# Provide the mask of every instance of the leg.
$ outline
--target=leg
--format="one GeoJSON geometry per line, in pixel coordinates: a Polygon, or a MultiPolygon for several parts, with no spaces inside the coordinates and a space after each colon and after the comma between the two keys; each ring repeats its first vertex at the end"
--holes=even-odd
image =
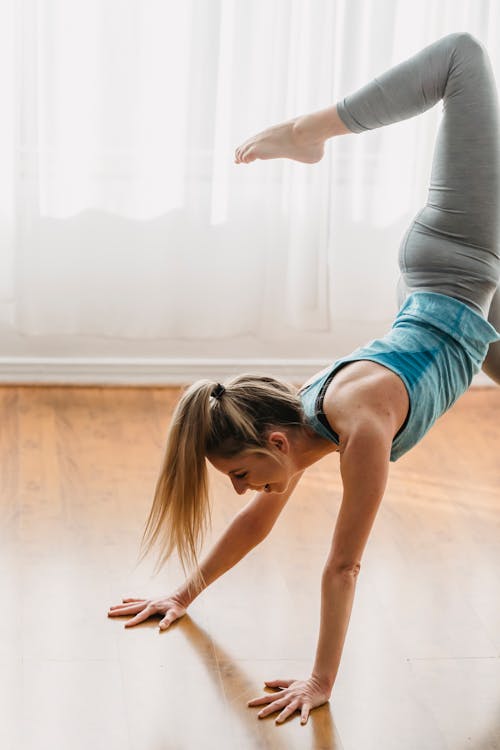
{"type": "MultiPolygon", "coordinates": [[[[442,293],[459,299],[486,317],[491,304],[490,321],[498,331],[500,324],[500,297],[496,297],[496,314],[491,303],[500,275],[498,211],[500,160],[497,93],[489,59],[482,45],[469,33],[452,33],[431,44],[409,59],[392,68],[334,106],[287,122],[254,136],[236,150],[235,163],[282,157],[314,162],[322,158],[324,141],[330,137],[378,128],[415,116],[429,109],[442,99],[444,115],[436,142],[428,200],[408,229],[400,247],[399,263],[401,272],[398,293],[400,305],[407,294],[417,289],[442,293]]],[[[500,383],[500,342],[491,345],[485,361],[485,371],[500,383]]]]}
{"type": "MultiPolygon", "coordinates": [[[[489,59],[482,45],[468,33],[453,33],[430,45],[408,60],[394,67],[338,104],[338,113],[348,127],[358,133],[412,117],[428,109],[442,98],[444,114],[436,141],[428,199],[407,230],[400,247],[399,261],[402,278],[398,287],[399,301],[414,290],[434,291],[458,298],[486,317],[498,284],[500,272],[498,204],[500,159],[497,94],[489,59]]],[[[485,361],[489,368],[489,374],[500,382],[500,354],[497,343],[492,345],[485,361]]]]}

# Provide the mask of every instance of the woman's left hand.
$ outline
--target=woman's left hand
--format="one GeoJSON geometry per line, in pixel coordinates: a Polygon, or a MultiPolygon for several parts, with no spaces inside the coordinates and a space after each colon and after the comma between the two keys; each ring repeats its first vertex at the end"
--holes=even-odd
{"type": "Polygon", "coordinates": [[[327,702],[331,693],[314,678],[313,676],[304,681],[290,679],[286,680],[280,679],[265,682],[265,686],[285,688],[278,693],[268,694],[249,701],[248,706],[256,706],[266,703],[270,705],[260,711],[258,717],[262,718],[279,710],[283,709],[276,719],[276,723],[280,723],[297,710],[301,708],[301,723],[305,724],[311,710],[327,702]]]}

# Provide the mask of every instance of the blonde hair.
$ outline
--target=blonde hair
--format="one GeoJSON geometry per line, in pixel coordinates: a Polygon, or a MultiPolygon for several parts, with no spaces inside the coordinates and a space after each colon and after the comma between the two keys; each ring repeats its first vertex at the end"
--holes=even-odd
{"type": "Polygon", "coordinates": [[[218,399],[211,396],[216,383],[206,379],[197,381],[184,391],[174,411],[168,432],[165,453],[152,504],[141,541],[142,554],[140,560],[147,555],[157,540],[160,540],[160,550],[155,571],[162,567],[176,548],[185,574],[187,564],[194,569],[192,582],[197,592],[206,586],[198,561],[198,550],[212,521],[210,508],[208,474],[205,458],[209,455],[229,458],[241,452],[260,453],[277,458],[266,446],[267,432],[276,427],[303,428],[304,416],[300,399],[294,386],[270,377],[248,374],[243,374],[232,379],[224,385],[226,389],[218,399]]]}

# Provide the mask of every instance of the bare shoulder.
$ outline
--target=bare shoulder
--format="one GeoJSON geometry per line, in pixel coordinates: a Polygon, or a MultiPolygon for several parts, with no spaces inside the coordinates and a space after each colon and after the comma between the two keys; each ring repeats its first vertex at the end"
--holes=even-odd
{"type": "Polygon", "coordinates": [[[339,435],[341,444],[360,424],[372,424],[390,432],[394,436],[405,421],[409,407],[409,398],[405,385],[399,376],[387,368],[374,362],[364,360],[350,363],[342,368],[333,378],[326,391],[323,403],[323,408],[327,419],[332,428],[339,435]]]}

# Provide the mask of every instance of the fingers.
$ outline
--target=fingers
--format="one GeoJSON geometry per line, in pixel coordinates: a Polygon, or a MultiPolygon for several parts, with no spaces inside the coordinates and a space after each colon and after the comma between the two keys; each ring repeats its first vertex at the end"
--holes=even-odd
{"type": "Polygon", "coordinates": [[[280,723],[284,721],[299,708],[299,701],[300,700],[296,699],[289,704],[280,714],[276,719],[276,723],[280,723]]]}
{"type": "Polygon", "coordinates": [[[136,604],[122,605],[109,610],[109,614],[120,614],[132,612],[133,610],[137,611],[145,605],[144,603],[140,603],[136,604]]]}
{"type": "Polygon", "coordinates": [[[274,702],[259,712],[258,715],[259,718],[263,718],[268,715],[277,711],[285,706],[289,703],[290,699],[288,696],[287,698],[283,698],[274,702]]]}
{"type": "Polygon", "coordinates": [[[125,628],[137,625],[138,624],[151,616],[155,611],[147,599],[125,598],[124,597],[123,602],[128,602],[121,605],[116,605],[110,608],[108,612],[108,617],[133,615],[137,615],[131,620],[127,621],[124,625],[125,628]]]}
{"type": "Polygon", "coordinates": [[[135,614],[143,609],[145,605],[145,602],[139,602],[141,603],[126,605],[120,605],[112,610],[108,611],[108,616],[119,616],[124,615],[135,614]]]}
{"type": "Polygon", "coordinates": [[[144,610],[136,615],[133,619],[126,622],[124,626],[125,628],[133,626],[138,624],[149,618],[152,614],[156,614],[156,612],[149,604],[144,610]]]}
{"type": "Polygon", "coordinates": [[[266,680],[264,684],[269,686],[276,687],[288,687],[295,681],[292,679],[277,679],[275,680],[267,681],[266,680]]]}
{"type": "Polygon", "coordinates": [[[261,697],[250,700],[247,704],[249,706],[255,706],[263,704],[268,703],[275,700],[277,695],[276,693],[272,693],[261,697]]]}
{"type": "MultiPolygon", "coordinates": [[[[279,699],[276,692],[250,700],[247,704],[249,706],[259,706],[263,704],[268,704],[258,714],[258,719],[263,718],[279,710],[283,709],[277,718],[276,723],[281,723],[297,710],[301,708],[301,702],[302,698],[294,697],[293,692],[287,689],[296,681],[292,679],[279,679],[275,680],[264,681],[266,686],[277,688],[282,688],[279,699]]],[[[304,704],[301,713],[303,724],[307,719],[310,708],[309,704],[304,704]]]]}
{"type": "Polygon", "coordinates": [[[168,615],[160,622],[159,627],[162,631],[168,628],[172,622],[178,618],[178,616],[177,615],[172,613],[168,615]]]}
{"type": "Polygon", "coordinates": [[[116,605],[112,605],[109,610],[113,610],[124,606],[123,604],[124,603],[127,602],[143,602],[147,601],[146,599],[132,598],[123,598],[122,601],[123,602],[122,604],[116,605]]]}
{"type": "Polygon", "coordinates": [[[306,703],[304,703],[302,707],[301,714],[301,722],[302,724],[306,723],[308,718],[311,707],[311,705],[306,703]]]}
{"type": "Polygon", "coordinates": [[[152,599],[141,599],[131,598],[123,599],[124,604],[119,605],[115,605],[108,610],[108,617],[128,616],[135,615],[132,619],[126,622],[124,626],[129,627],[139,624],[153,615],[159,615],[163,618],[159,624],[160,630],[168,628],[172,622],[183,616],[186,612],[186,608],[173,595],[172,597],[152,599]]]}
{"type": "MultiPolygon", "coordinates": [[[[277,724],[283,722],[296,711],[301,709],[301,724],[306,724],[311,708],[311,704],[307,703],[303,703],[301,708],[300,702],[302,698],[294,698],[289,694],[277,700],[273,700],[276,694],[248,701],[248,706],[254,706],[271,701],[269,705],[262,709],[258,714],[259,719],[263,718],[281,709],[283,709],[276,719],[277,724]]],[[[273,681],[282,683],[291,681],[273,681]]]]}
{"type": "Polygon", "coordinates": [[[268,695],[260,698],[250,699],[252,700],[248,701],[247,706],[254,706],[269,702],[269,700],[272,700],[275,696],[275,694],[271,694],[273,695],[268,695]]]}

